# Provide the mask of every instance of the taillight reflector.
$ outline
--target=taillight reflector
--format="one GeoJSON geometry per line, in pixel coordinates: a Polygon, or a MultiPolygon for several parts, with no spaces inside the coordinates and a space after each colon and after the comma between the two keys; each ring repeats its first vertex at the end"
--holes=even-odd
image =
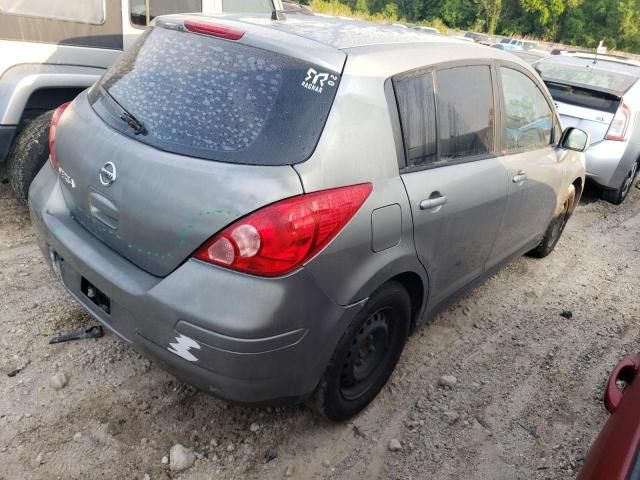
{"type": "Polygon", "coordinates": [[[50,163],[56,174],[58,169],[57,164],[55,153],[55,141],[56,131],[57,125],[62,115],[70,103],[71,102],[66,102],[59,106],[54,112],[52,118],[50,127],[48,140],[49,148],[49,155],[50,163]]]}
{"type": "Polygon", "coordinates": [[[210,23],[187,20],[183,22],[185,27],[190,32],[213,36],[230,40],[238,40],[242,38],[245,32],[235,28],[212,24],[210,23]]]}
{"type": "Polygon", "coordinates": [[[360,208],[371,192],[372,185],[367,183],[321,191],[289,198],[267,206],[239,220],[215,235],[194,253],[195,258],[231,269],[256,275],[269,277],[282,275],[294,270],[313,257],[333,239],[360,208]]]}
{"type": "Polygon", "coordinates": [[[631,112],[627,104],[621,103],[610,125],[609,129],[605,138],[608,140],[618,141],[622,141],[626,140],[626,135],[631,117],[631,112]]]}

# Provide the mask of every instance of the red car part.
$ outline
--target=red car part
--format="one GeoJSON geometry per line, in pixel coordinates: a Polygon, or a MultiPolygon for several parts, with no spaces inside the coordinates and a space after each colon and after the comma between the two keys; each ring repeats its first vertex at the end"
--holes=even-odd
{"type": "Polygon", "coordinates": [[[634,469],[634,465],[638,462],[637,453],[640,442],[640,381],[634,381],[640,366],[640,353],[625,358],[616,366],[609,379],[605,390],[604,403],[611,415],[590,450],[579,474],[576,480],[627,480],[634,469]],[[626,388],[622,389],[618,382],[623,382],[627,384],[626,388]]]}

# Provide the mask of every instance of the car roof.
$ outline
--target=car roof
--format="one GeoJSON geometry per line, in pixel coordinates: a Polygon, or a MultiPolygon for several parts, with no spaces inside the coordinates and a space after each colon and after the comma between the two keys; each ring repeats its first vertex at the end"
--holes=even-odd
{"type": "Polygon", "coordinates": [[[368,45],[383,45],[400,43],[431,42],[446,42],[451,43],[460,41],[444,36],[440,37],[428,36],[418,30],[401,26],[375,23],[343,17],[336,17],[319,14],[309,15],[294,14],[285,15],[284,21],[273,21],[268,17],[264,15],[225,14],[213,16],[200,15],[204,18],[221,18],[232,21],[255,25],[303,37],[336,49],[345,49],[368,45]]]}
{"type": "Polygon", "coordinates": [[[555,48],[559,53],[557,54],[564,56],[572,56],[580,58],[601,60],[608,60],[616,62],[627,63],[633,65],[640,65],[637,61],[623,55],[618,55],[610,53],[599,54],[592,51],[582,50],[570,50],[559,48],[555,48]]]}
{"type": "Polygon", "coordinates": [[[606,58],[596,58],[595,55],[589,56],[563,55],[555,55],[546,59],[545,62],[562,65],[580,68],[580,67],[613,72],[629,75],[640,78],[640,64],[632,61],[621,59],[615,59],[610,57],[606,58]]]}
{"type": "Polygon", "coordinates": [[[510,52],[514,55],[527,61],[534,61],[532,60],[538,61],[546,58],[550,55],[542,52],[537,52],[532,50],[518,50],[510,52]]]}
{"type": "Polygon", "coordinates": [[[474,59],[488,60],[497,59],[517,63],[526,68],[530,68],[527,63],[505,52],[450,37],[428,34],[413,29],[380,24],[346,18],[321,15],[287,15],[284,21],[274,21],[267,15],[223,14],[217,15],[181,14],[159,17],[155,20],[160,24],[171,19],[183,20],[190,18],[245,30],[259,35],[252,39],[256,46],[272,49],[322,65],[337,69],[338,63],[343,64],[347,54],[352,60],[348,63],[360,65],[359,70],[375,76],[389,77],[398,73],[438,63],[450,61],[474,59]],[[285,40],[288,35],[297,36],[301,41],[291,42],[285,40]]]}

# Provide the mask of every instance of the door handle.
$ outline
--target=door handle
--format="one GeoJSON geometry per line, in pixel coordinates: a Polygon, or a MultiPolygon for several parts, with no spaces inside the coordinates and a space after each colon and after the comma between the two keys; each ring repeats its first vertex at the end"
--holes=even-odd
{"type": "Polygon", "coordinates": [[[520,184],[524,182],[528,177],[525,171],[520,170],[513,178],[513,183],[520,184]]]}
{"type": "Polygon", "coordinates": [[[435,209],[436,208],[442,206],[447,203],[447,197],[444,195],[442,195],[438,192],[434,192],[429,198],[421,201],[419,205],[420,209],[423,210],[435,209]]]}

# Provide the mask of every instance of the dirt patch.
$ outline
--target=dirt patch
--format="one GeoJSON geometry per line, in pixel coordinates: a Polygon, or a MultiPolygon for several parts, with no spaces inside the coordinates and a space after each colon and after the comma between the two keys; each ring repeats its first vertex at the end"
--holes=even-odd
{"type": "Polygon", "coordinates": [[[577,210],[555,252],[545,260],[521,258],[433,320],[410,339],[394,377],[373,404],[354,420],[344,424],[329,423],[303,408],[250,409],[232,406],[200,393],[161,370],[113,336],[49,346],[48,338],[59,333],[89,327],[93,322],[57,283],[37,249],[27,213],[15,203],[5,183],[0,186],[0,344],[4,350],[0,360],[0,479],[101,478],[237,478],[283,478],[286,470],[292,478],[572,479],[606,417],[600,398],[605,378],[622,355],[639,351],[640,241],[640,190],[634,189],[624,205],[616,207],[598,200],[591,191],[577,210]],[[194,449],[199,459],[187,472],[172,473],[162,459],[176,442],[194,449]],[[50,386],[49,377],[60,371],[69,377],[68,385],[58,391],[50,386]],[[441,375],[455,375],[457,382],[452,388],[437,385],[441,375]],[[392,437],[401,441],[402,449],[393,453],[387,448],[392,437]],[[560,315],[565,309],[572,312],[570,320],[560,315]]]}

